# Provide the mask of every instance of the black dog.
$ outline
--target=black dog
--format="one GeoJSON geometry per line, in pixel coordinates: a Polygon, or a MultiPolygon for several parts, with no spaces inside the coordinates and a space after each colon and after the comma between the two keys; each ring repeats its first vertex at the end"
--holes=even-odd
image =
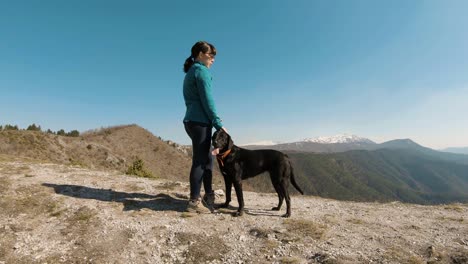
{"type": "Polygon", "coordinates": [[[284,199],[286,200],[287,210],[283,217],[291,217],[291,206],[289,193],[288,189],[290,180],[295,188],[303,195],[303,192],[296,183],[291,164],[287,155],[281,152],[274,150],[249,150],[238,147],[234,144],[229,134],[222,129],[215,132],[212,138],[213,154],[217,156],[219,167],[224,177],[226,189],[226,202],[220,207],[228,207],[231,200],[231,189],[233,184],[234,186],[239,205],[238,211],[233,215],[240,216],[243,214],[244,204],[242,189],[242,180],[253,177],[264,172],[269,172],[272,183],[278,195],[279,201],[277,207],[272,208],[272,210],[280,210],[284,199]]]}

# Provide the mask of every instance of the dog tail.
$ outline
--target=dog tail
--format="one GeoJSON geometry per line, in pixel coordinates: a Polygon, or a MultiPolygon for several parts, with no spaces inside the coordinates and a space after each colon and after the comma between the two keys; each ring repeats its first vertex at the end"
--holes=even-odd
{"type": "Polygon", "coordinates": [[[304,195],[304,193],[296,182],[295,178],[294,173],[293,167],[290,160],[288,159],[290,170],[290,179],[293,186],[303,195],[304,195]]]}

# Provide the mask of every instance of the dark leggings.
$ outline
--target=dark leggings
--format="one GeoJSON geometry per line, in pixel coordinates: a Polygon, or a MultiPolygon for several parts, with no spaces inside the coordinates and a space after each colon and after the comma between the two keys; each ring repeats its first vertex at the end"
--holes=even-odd
{"type": "Polygon", "coordinates": [[[194,200],[200,198],[201,185],[203,181],[205,193],[212,193],[212,159],[210,151],[211,142],[212,126],[207,124],[189,121],[190,122],[184,122],[185,129],[192,141],[192,165],[190,173],[190,199],[194,200]]]}

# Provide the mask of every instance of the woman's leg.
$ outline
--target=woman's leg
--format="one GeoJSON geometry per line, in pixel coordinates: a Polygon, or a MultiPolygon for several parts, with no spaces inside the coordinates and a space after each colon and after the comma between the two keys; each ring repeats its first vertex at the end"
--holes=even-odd
{"type": "Polygon", "coordinates": [[[212,159],[210,154],[211,134],[212,129],[210,125],[201,124],[192,122],[185,122],[184,124],[187,133],[192,141],[192,165],[190,173],[190,200],[199,199],[202,182],[205,188],[205,192],[212,192],[212,159]]]}

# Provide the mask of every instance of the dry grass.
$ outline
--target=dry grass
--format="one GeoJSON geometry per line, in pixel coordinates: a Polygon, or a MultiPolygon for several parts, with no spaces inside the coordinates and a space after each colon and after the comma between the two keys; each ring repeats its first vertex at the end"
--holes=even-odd
{"type": "Polygon", "coordinates": [[[10,180],[5,177],[0,177],[0,193],[4,193],[8,190],[9,190],[11,184],[10,180]]]}
{"type": "Polygon", "coordinates": [[[7,175],[16,175],[27,174],[31,173],[31,169],[30,167],[25,165],[19,166],[17,166],[9,164],[2,164],[2,165],[0,168],[0,173],[7,175]]]}
{"type": "Polygon", "coordinates": [[[12,192],[4,194],[0,202],[0,208],[3,208],[0,211],[0,215],[4,214],[5,215],[19,216],[21,214],[25,214],[29,215],[33,217],[43,214],[51,214],[57,211],[60,206],[59,202],[51,198],[51,194],[45,191],[41,187],[35,186],[30,187],[22,187],[15,190],[9,190],[12,192]]]}
{"type": "Polygon", "coordinates": [[[458,212],[463,212],[464,210],[464,206],[463,208],[461,204],[450,204],[446,206],[445,205],[444,209],[449,210],[455,211],[458,212]]]}
{"type": "Polygon", "coordinates": [[[388,248],[383,255],[384,259],[389,261],[393,261],[397,263],[408,264],[422,264],[426,263],[421,257],[409,252],[405,249],[399,246],[393,246],[389,248],[388,248]]]}
{"type": "Polygon", "coordinates": [[[261,253],[265,255],[270,255],[274,254],[274,249],[277,249],[280,245],[281,244],[280,242],[276,240],[267,239],[263,241],[263,245],[260,250],[261,253]]]}
{"type": "Polygon", "coordinates": [[[282,257],[279,261],[280,263],[285,264],[297,264],[302,263],[302,260],[300,258],[292,257],[282,257]]]}
{"type": "Polygon", "coordinates": [[[352,219],[348,219],[347,222],[358,225],[362,225],[366,223],[363,221],[363,220],[355,218],[350,218],[352,219]]]}
{"type": "Polygon", "coordinates": [[[182,212],[180,215],[181,218],[190,218],[198,215],[197,214],[197,213],[186,212],[182,212]]]}
{"type": "Polygon", "coordinates": [[[444,216],[440,216],[436,218],[440,221],[449,221],[460,222],[464,222],[464,218],[462,217],[450,217],[444,216]]]}
{"type": "Polygon", "coordinates": [[[316,222],[304,219],[288,219],[284,221],[284,225],[286,226],[287,230],[294,234],[295,234],[299,237],[307,237],[312,238],[316,240],[321,240],[324,236],[327,230],[327,226],[316,222]]]}
{"type": "Polygon", "coordinates": [[[166,182],[162,184],[161,183],[160,187],[165,189],[168,190],[172,190],[179,189],[181,187],[181,183],[177,182],[166,182]]]}
{"type": "Polygon", "coordinates": [[[188,245],[187,249],[184,253],[184,257],[186,258],[186,263],[205,263],[210,262],[214,260],[219,260],[230,250],[224,243],[222,239],[217,236],[206,236],[197,234],[189,233],[181,233],[177,233],[175,239],[179,245],[188,245]]]}

